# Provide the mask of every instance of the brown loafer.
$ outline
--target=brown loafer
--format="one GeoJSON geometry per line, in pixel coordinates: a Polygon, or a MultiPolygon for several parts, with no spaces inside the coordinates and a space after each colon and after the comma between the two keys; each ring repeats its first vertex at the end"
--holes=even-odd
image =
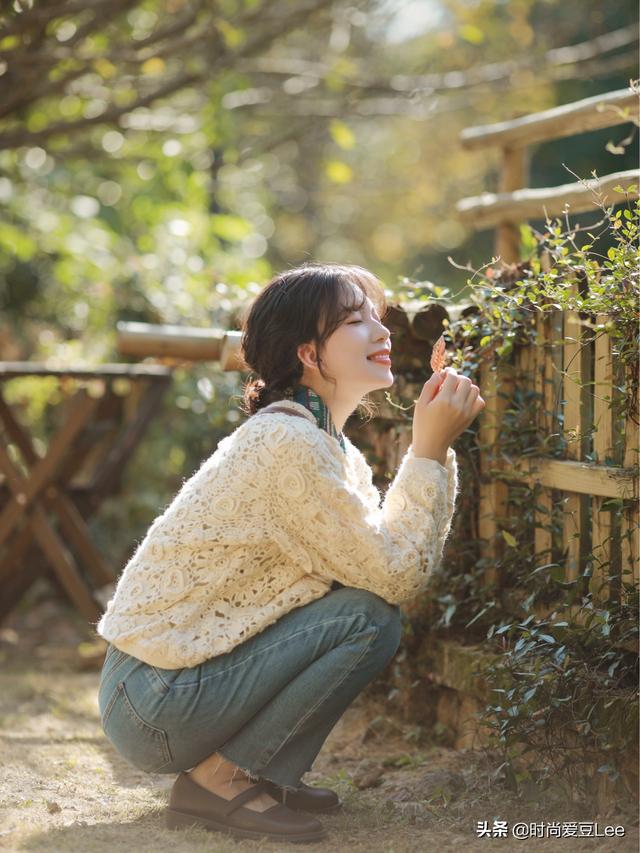
{"type": "Polygon", "coordinates": [[[166,811],[166,826],[171,829],[185,828],[194,825],[212,831],[217,831],[238,837],[258,839],[265,837],[280,841],[303,842],[320,840],[326,836],[326,831],[321,823],[315,819],[301,814],[279,803],[261,813],[242,806],[266,790],[262,780],[229,801],[205,789],[192,780],[185,772],[179,774],[171,791],[169,806],[166,811]]]}
{"type": "Polygon", "coordinates": [[[264,779],[265,787],[268,794],[279,802],[294,810],[327,813],[334,812],[342,808],[342,802],[336,793],[330,789],[310,787],[302,783],[296,791],[286,791],[275,783],[264,779]]]}

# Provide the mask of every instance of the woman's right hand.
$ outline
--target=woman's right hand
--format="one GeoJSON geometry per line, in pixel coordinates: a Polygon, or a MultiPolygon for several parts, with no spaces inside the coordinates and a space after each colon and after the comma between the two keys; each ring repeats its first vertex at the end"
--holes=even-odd
{"type": "Polygon", "coordinates": [[[485,401],[480,395],[480,388],[473,383],[470,378],[459,374],[450,366],[433,374],[423,387],[414,409],[412,448],[416,456],[434,458],[444,464],[448,447],[472,422],[485,406],[485,401]]]}

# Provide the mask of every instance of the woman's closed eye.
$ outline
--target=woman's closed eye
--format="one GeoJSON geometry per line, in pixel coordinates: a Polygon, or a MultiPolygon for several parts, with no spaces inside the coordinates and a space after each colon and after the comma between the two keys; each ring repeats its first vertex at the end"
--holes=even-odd
{"type": "MultiPolygon", "coordinates": [[[[359,323],[363,323],[363,319],[360,317],[356,317],[346,322],[347,325],[359,323]]],[[[371,312],[370,317],[376,322],[382,324],[382,320],[378,316],[377,312],[371,312]]],[[[359,311],[352,313],[360,313],[359,311]]]]}

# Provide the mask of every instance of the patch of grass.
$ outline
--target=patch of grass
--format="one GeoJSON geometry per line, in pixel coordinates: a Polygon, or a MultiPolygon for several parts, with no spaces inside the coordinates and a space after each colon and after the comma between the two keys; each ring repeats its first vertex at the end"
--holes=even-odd
{"type": "Polygon", "coordinates": [[[382,765],[386,767],[391,767],[402,768],[400,767],[412,768],[424,766],[429,763],[429,753],[422,752],[418,752],[414,754],[406,753],[390,756],[382,760],[382,765]]]}

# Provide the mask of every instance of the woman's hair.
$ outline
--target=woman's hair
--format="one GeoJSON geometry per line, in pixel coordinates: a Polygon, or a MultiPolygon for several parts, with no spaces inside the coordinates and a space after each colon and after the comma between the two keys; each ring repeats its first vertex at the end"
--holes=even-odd
{"type": "MultiPolygon", "coordinates": [[[[387,306],[383,285],[373,274],[362,267],[351,265],[309,263],[276,275],[255,298],[242,319],[241,351],[246,367],[258,374],[258,378],[247,380],[243,390],[243,412],[249,416],[270,403],[285,398],[288,390],[300,381],[304,367],[297,354],[298,345],[309,342],[315,342],[320,374],[328,381],[335,383],[335,378],[327,376],[323,368],[320,353],[324,343],[350,313],[363,307],[368,296],[376,307],[381,318],[386,314],[387,306]],[[350,283],[356,285],[362,293],[362,300],[354,299],[350,283]]],[[[369,417],[376,411],[365,396],[359,403],[369,417]]]]}

